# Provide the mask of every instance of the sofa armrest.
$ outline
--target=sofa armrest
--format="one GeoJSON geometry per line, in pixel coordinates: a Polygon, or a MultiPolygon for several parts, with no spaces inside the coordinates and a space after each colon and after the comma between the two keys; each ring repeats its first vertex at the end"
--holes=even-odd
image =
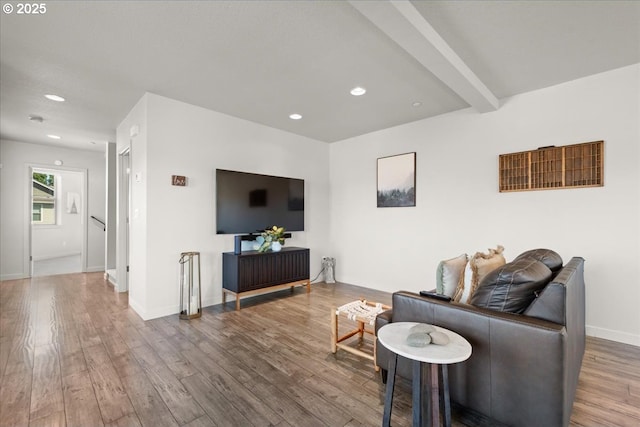
{"type": "Polygon", "coordinates": [[[376,336],[378,331],[378,330],[383,326],[393,321],[393,311],[391,310],[387,310],[377,315],[375,322],[375,328],[376,336]]]}

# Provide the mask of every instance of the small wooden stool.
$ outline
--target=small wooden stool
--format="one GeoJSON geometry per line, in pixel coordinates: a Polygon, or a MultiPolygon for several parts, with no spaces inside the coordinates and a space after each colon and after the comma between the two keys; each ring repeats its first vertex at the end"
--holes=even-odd
{"type": "Polygon", "coordinates": [[[376,340],[374,339],[373,355],[348,345],[341,343],[357,334],[362,340],[365,332],[375,337],[375,329],[366,329],[365,324],[374,327],[376,316],[392,307],[382,304],[368,301],[361,299],[343,305],[331,311],[331,351],[335,354],[338,348],[366,358],[374,362],[375,371],[378,372],[380,368],[375,364],[376,350],[376,340]],[[338,339],[338,316],[342,316],[352,321],[357,322],[358,327],[338,339]]]}

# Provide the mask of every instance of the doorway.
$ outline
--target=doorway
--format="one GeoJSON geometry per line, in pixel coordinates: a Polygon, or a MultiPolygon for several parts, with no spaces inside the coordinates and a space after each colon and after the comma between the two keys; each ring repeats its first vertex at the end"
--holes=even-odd
{"type": "Polygon", "coordinates": [[[117,186],[118,190],[117,199],[117,230],[116,243],[117,247],[116,256],[116,290],[119,292],[125,292],[129,290],[128,282],[129,272],[130,213],[131,199],[131,175],[130,171],[131,163],[130,150],[128,147],[119,153],[117,178],[118,182],[117,186]]]}
{"type": "Polygon", "coordinates": [[[29,243],[28,247],[29,271],[31,277],[82,272],[86,271],[86,227],[87,223],[86,194],[86,171],[30,165],[28,169],[29,177],[28,182],[28,207],[29,243]]]}

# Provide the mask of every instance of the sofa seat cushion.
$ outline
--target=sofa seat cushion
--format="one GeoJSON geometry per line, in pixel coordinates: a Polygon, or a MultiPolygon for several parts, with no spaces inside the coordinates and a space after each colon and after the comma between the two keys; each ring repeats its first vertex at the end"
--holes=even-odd
{"type": "Polygon", "coordinates": [[[514,261],[519,259],[526,258],[532,258],[537,260],[541,262],[547,266],[554,274],[561,269],[563,265],[563,261],[559,254],[549,249],[541,249],[535,249],[524,252],[516,257],[514,261]]]}
{"type": "Polygon", "coordinates": [[[545,264],[532,258],[523,257],[501,266],[487,274],[482,280],[470,301],[472,305],[499,311],[515,313],[523,313],[535,298],[537,293],[545,287],[552,277],[552,272],[545,264]]]}

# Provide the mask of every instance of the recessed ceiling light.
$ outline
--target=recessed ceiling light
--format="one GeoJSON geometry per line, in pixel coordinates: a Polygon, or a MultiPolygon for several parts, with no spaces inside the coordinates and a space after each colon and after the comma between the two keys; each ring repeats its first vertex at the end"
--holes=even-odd
{"type": "Polygon", "coordinates": [[[300,120],[302,117],[303,116],[297,113],[295,113],[290,115],[289,114],[289,118],[293,120],[300,120]]]}
{"type": "Polygon", "coordinates": [[[349,92],[354,96],[360,96],[365,94],[366,93],[366,89],[362,87],[355,87],[349,92]]]}
{"type": "Polygon", "coordinates": [[[50,100],[58,102],[64,102],[65,100],[66,99],[62,97],[54,94],[49,94],[45,95],[45,97],[50,100]]]}
{"type": "Polygon", "coordinates": [[[420,107],[422,104],[422,102],[416,101],[417,102],[413,102],[412,105],[414,107],[420,107]]]}
{"type": "Polygon", "coordinates": [[[61,137],[57,135],[49,134],[46,136],[49,137],[49,138],[58,140],[62,138],[61,137]]]}

